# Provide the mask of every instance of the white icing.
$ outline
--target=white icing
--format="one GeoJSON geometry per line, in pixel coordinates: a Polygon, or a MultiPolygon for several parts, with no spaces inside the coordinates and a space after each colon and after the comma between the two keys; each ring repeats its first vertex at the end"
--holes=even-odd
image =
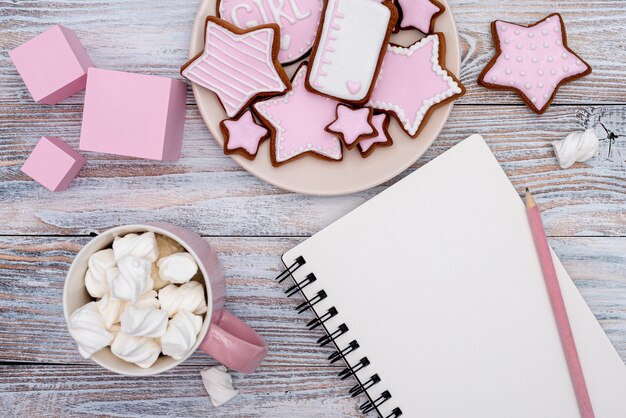
{"type": "Polygon", "coordinates": [[[198,266],[192,255],[188,253],[176,253],[158,260],[157,265],[159,269],[159,274],[161,279],[172,283],[181,284],[189,282],[194,277],[198,271],[198,266]]]}
{"type": "Polygon", "coordinates": [[[129,234],[123,237],[116,237],[113,243],[113,249],[116,261],[118,261],[123,257],[129,255],[140,258],[144,258],[152,262],[155,262],[159,256],[158,248],[155,234],[151,232],[147,232],[140,235],[136,234],[129,234]]]}
{"type": "Polygon", "coordinates": [[[92,355],[108,345],[113,338],[112,334],[108,332],[105,326],[105,321],[97,307],[96,302],[90,302],[72,313],[68,321],[68,328],[71,335],[78,345],[79,351],[82,357],[86,359],[91,357],[92,355]]]}
{"type": "Polygon", "coordinates": [[[95,298],[100,298],[110,291],[106,277],[106,270],[116,267],[116,261],[114,257],[114,253],[112,249],[106,249],[95,253],[88,259],[88,269],[85,278],[85,285],[90,295],[95,298]]]}
{"type": "Polygon", "coordinates": [[[202,317],[195,315],[188,311],[182,310],[175,315],[169,322],[166,333],[161,339],[162,351],[164,355],[168,355],[176,360],[180,360],[184,358],[196,342],[198,334],[202,327],[202,317]]]}
{"type": "Polygon", "coordinates": [[[109,294],[105,294],[100,300],[96,302],[98,308],[105,321],[105,325],[107,329],[111,329],[113,325],[120,323],[120,316],[125,308],[125,302],[121,300],[117,299],[113,297],[109,294]]]}
{"type": "Polygon", "coordinates": [[[128,362],[133,363],[144,369],[152,366],[158,358],[160,354],[160,346],[154,339],[132,336],[119,332],[113,341],[111,348],[112,353],[121,359],[128,362]]]}
{"type": "Polygon", "coordinates": [[[203,383],[214,407],[218,407],[229,401],[238,395],[239,391],[235,390],[232,382],[232,378],[223,365],[205,369],[201,373],[203,383]]]}
{"type": "Polygon", "coordinates": [[[151,262],[145,259],[127,255],[118,260],[118,267],[107,271],[107,278],[111,291],[111,295],[116,298],[133,303],[137,302],[143,294],[153,289],[153,281],[150,274],[151,268],[151,262]]]}
{"type": "Polygon", "coordinates": [[[121,316],[121,331],[126,334],[136,336],[150,338],[159,338],[164,335],[168,324],[168,316],[167,312],[159,309],[150,308],[138,308],[134,306],[128,306],[121,316]]]}
{"type": "Polygon", "coordinates": [[[182,310],[188,311],[198,315],[206,313],[207,309],[204,287],[200,282],[192,281],[179,286],[173,285],[169,285],[160,290],[158,294],[162,309],[168,312],[169,317],[173,317],[174,315],[182,310]]]}
{"type": "Polygon", "coordinates": [[[584,162],[592,158],[598,153],[599,141],[593,129],[587,129],[586,131],[573,133],[569,135],[563,140],[556,141],[552,143],[558,161],[561,168],[565,169],[570,167],[577,162],[584,162]]]}

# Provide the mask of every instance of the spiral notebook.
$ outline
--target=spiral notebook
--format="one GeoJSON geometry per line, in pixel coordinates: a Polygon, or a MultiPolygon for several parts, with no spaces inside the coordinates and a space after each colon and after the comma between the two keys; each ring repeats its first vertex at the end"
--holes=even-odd
{"type": "MultiPolygon", "coordinates": [[[[580,414],[531,235],[523,203],[483,139],[474,135],[284,255],[285,272],[280,279],[293,282],[288,294],[302,293],[306,300],[298,309],[312,309],[316,316],[308,328],[323,327],[327,336],[318,340],[321,345],[333,345],[337,351],[329,359],[346,367],[338,378],[354,379],[353,395],[364,396],[361,411],[378,413],[380,417],[571,418],[580,414]]],[[[626,367],[557,258],[554,258],[596,417],[601,418],[626,418],[626,367]]]]}

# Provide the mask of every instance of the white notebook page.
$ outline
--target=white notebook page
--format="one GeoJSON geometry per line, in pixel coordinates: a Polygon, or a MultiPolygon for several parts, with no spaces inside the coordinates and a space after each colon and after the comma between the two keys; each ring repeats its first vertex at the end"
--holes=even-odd
{"type": "MultiPolygon", "coordinates": [[[[344,322],[351,330],[336,341],[341,349],[356,339],[361,347],[347,357],[352,365],[366,355],[372,364],[357,374],[363,383],[375,372],[383,380],[369,391],[373,398],[388,389],[393,397],[379,408],[384,417],[400,406],[405,417],[446,418],[466,417],[485,418],[578,418],[578,407],[526,217],[525,206],[481,136],[474,135],[284,255],[284,263],[289,266],[300,254],[307,262],[293,276],[299,281],[313,271],[318,280],[304,290],[310,299],[323,288],[329,297],[315,307],[320,316],[334,305],[340,313],[325,324],[331,332],[344,322]]],[[[598,418],[626,418],[626,368],[559,261],[554,258],[595,412],[598,418]]]]}

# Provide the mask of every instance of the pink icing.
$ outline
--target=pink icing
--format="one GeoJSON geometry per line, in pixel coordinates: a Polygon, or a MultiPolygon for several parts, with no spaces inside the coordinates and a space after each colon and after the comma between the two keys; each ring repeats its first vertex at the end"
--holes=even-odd
{"type": "Polygon", "coordinates": [[[281,38],[281,49],[279,55],[279,62],[284,63],[296,61],[310,51],[315,40],[323,6],[323,0],[220,0],[219,14],[221,18],[243,29],[269,23],[276,23],[280,26],[281,38]]]}
{"type": "Polygon", "coordinates": [[[529,28],[501,21],[495,22],[501,52],[495,63],[483,77],[482,81],[490,85],[516,88],[530,101],[537,110],[543,110],[547,105],[561,82],[567,78],[581,74],[589,69],[588,65],[563,45],[566,41],[565,35],[562,31],[562,22],[559,15],[553,15],[529,28]]]}
{"type": "Polygon", "coordinates": [[[304,82],[307,69],[306,65],[302,65],[297,72],[292,81],[292,89],[287,94],[253,104],[255,110],[272,124],[276,131],[274,142],[276,162],[281,163],[307,152],[313,152],[334,160],[341,160],[342,156],[341,144],[334,134],[325,131],[325,127],[335,119],[335,112],[338,102],[325,97],[314,94],[306,90],[304,82]]]}
{"type": "Polygon", "coordinates": [[[230,118],[236,116],[243,107],[258,94],[268,92],[281,92],[287,89],[274,64],[272,54],[275,33],[273,29],[265,28],[250,32],[243,35],[238,35],[213,22],[207,24],[205,49],[203,54],[182,71],[182,75],[191,81],[200,85],[214,92],[219,98],[230,118]]]}
{"type": "Polygon", "coordinates": [[[374,137],[361,140],[358,144],[359,148],[362,153],[365,153],[370,150],[371,147],[378,143],[387,143],[389,140],[387,131],[385,130],[384,123],[388,116],[385,114],[380,114],[372,116],[372,123],[374,127],[377,131],[378,135],[374,137]]]}
{"type": "Polygon", "coordinates": [[[439,36],[431,35],[406,48],[389,45],[386,53],[378,80],[370,101],[369,105],[375,108],[394,112],[396,116],[407,132],[412,136],[416,134],[423,121],[426,114],[435,105],[451,97],[462,93],[461,86],[439,65],[439,36]]]}
{"type": "Polygon", "coordinates": [[[429,33],[432,20],[436,14],[440,12],[441,8],[429,0],[398,0],[398,3],[402,11],[402,20],[400,24],[401,28],[413,27],[424,33],[429,33]]]}
{"type": "Polygon", "coordinates": [[[224,125],[228,131],[229,136],[227,147],[229,150],[244,149],[248,154],[253,155],[257,153],[260,142],[268,135],[268,130],[255,122],[251,111],[247,110],[238,120],[230,120],[224,121],[224,125]]]}
{"type": "Polygon", "coordinates": [[[328,130],[343,135],[343,138],[347,145],[352,145],[362,136],[373,134],[375,131],[369,121],[370,109],[366,108],[352,109],[342,104],[337,107],[337,118],[332,124],[328,126],[328,130]]]}

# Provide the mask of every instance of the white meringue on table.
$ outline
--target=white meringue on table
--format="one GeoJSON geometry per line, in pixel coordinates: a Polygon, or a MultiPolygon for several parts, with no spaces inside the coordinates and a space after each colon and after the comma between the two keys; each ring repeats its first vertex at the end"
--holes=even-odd
{"type": "Polygon", "coordinates": [[[81,356],[86,359],[90,358],[93,354],[110,344],[113,338],[112,334],[108,332],[105,326],[105,321],[97,307],[96,302],[90,302],[72,313],[68,322],[68,328],[71,335],[78,345],[81,356]]]}
{"type": "Polygon", "coordinates": [[[178,253],[159,259],[157,263],[159,270],[159,274],[161,279],[168,281],[172,283],[181,284],[189,282],[198,272],[198,266],[192,255],[186,252],[182,253],[178,253]]]}
{"type": "Polygon", "coordinates": [[[172,284],[167,286],[159,291],[159,298],[162,309],[168,312],[169,317],[173,317],[174,315],[182,310],[188,311],[198,315],[203,314],[207,312],[207,306],[204,287],[200,282],[192,281],[182,285],[179,287],[172,284]]]}
{"type": "Polygon", "coordinates": [[[201,373],[203,383],[214,407],[218,407],[229,401],[238,395],[239,391],[234,389],[232,382],[232,378],[223,365],[205,369],[201,373]]]}
{"type": "Polygon", "coordinates": [[[92,297],[97,298],[103,297],[109,290],[109,288],[106,277],[106,270],[116,267],[116,262],[113,250],[111,249],[106,249],[97,252],[90,256],[88,263],[88,269],[85,278],[85,283],[87,290],[92,297]]]}
{"type": "Polygon", "coordinates": [[[149,308],[160,309],[160,303],[158,299],[158,294],[156,290],[150,290],[143,294],[136,303],[131,306],[138,308],[149,308]]]}
{"type": "Polygon", "coordinates": [[[594,129],[587,129],[586,131],[573,133],[569,135],[563,140],[556,141],[552,143],[558,161],[561,168],[565,169],[570,167],[577,162],[584,162],[592,158],[598,153],[599,141],[594,129]]]}
{"type": "Polygon", "coordinates": [[[158,343],[152,339],[143,337],[137,337],[128,335],[120,331],[111,344],[111,350],[114,355],[123,360],[137,365],[142,368],[150,368],[156,361],[160,354],[160,348],[158,343]]]}
{"type": "Polygon", "coordinates": [[[197,336],[201,329],[203,320],[201,316],[195,315],[187,311],[180,311],[169,322],[166,333],[161,339],[161,346],[163,354],[171,357],[178,361],[184,358],[196,342],[197,336]]]}
{"type": "Polygon", "coordinates": [[[123,300],[117,299],[113,297],[107,293],[100,300],[96,302],[98,308],[105,321],[105,325],[107,329],[111,329],[112,326],[120,322],[120,316],[125,308],[125,303],[123,300]]]}
{"type": "Polygon", "coordinates": [[[151,262],[145,259],[127,255],[118,260],[118,267],[107,271],[107,278],[112,296],[118,299],[133,303],[137,303],[141,296],[153,288],[153,281],[150,275],[151,267],[151,262]]]}
{"type": "Polygon", "coordinates": [[[140,235],[136,234],[129,234],[123,237],[116,237],[113,243],[113,249],[116,261],[118,261],[125,256],[131,255],[135,257],[144,258],[154,263],[159,257],[159,252],[155,234],[152,232],[147,232],[140,235]]]}
{"type": "Polygon", "coordinates": [[[168,324],[168,317],[167,312],[159,309],[150,308],[138,308],[132,305],[127,307],[121,316],[121,331],[126,334],[134,336],[139,336],[149,338],[160,338],[165,334],[168,324]]]}

